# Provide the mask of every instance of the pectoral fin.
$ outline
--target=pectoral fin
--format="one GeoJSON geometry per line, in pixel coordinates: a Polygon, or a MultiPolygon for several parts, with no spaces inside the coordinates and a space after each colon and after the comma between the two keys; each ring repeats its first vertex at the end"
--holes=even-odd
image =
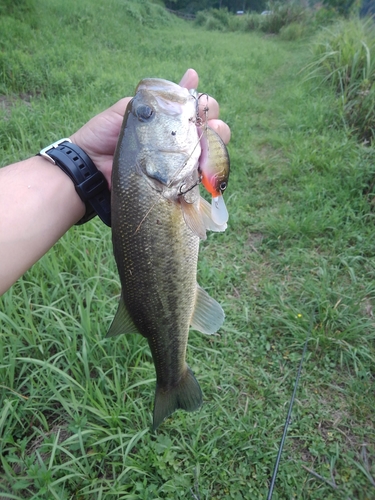
{"type": "Polygon", "coordinates": [[[209,230],[217,232],[223,232],[227,227],[226,221],[222,224],[217,224],[213,219],[211,206],[203,197],[199,197],[197,201],[193,203],[187,203],[183,197],[181,199],[181,205],[185,222],[192,231],[204,241],[206,238],[206,231],[209,230]]]}
{"type": "Polygon", "coordinates": [[[210,297],[208,293],[197,284],[197,290],[195,307],[191,323],[191,327],[203,333],[211,335],[217,332],[223,324],[225,317],[224,311],[217,301],[210,297]]]}
{"type": "Polygon", "coordinates": [[[181,199],[181,205],[184,219],[186,224],[200,239],[205,240],[207,236],[206,235],[206,227],[205,220],[201,213],[199,209],[199,202],[191,203],[187,203],[183,197],[181,199]]]}
{"type": "Polygon", "coordinates": [[[134,333],[138,333],[137,329],[129,315],[124,303],[122,296],[121,296],[117,311],[106,336],[107,337],[112,337],[121,334],[134,333]]]}

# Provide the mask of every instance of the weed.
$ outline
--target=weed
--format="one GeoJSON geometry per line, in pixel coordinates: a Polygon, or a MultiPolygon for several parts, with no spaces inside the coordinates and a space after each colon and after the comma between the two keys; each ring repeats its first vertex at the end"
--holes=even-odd
{"type": "Polygon", "coordinates": [[[301,22],[305,20],[308,16],[308,11],[300,5],[296,3],[288,1],[289,2],[280,2],[271,0],[268,4],[270,14],[268,15],[262,16],[262,21],[260,27],[261,30],[267,33],[271,33],[278,34],[282,27],[286,26],[292,23],[301,22]]]}
{"type": "Polygon", "coordinates": [[[309,73],[309,78],[316,78],[321,84],[326,83],[331,84],[338,96],[346,126],[362,141],[371,141],[374,135],[375,111],[375,95],[374,91],[375,73],[375,30],[371,18],[365,21],[357,19],[340,22],[330,28],[323,31],[318,38],[314,47],[313,61],[305,68],[309,73]]]}
{"type": "Polygon", "coordinates": [[[304,26],[300,23],[294,22],[291,23],[284,26],[280,29],[280,38],[283,40],[291,41],[293,40],[297,40],[301,38],[306,35],[306,30],[304,26]]]}

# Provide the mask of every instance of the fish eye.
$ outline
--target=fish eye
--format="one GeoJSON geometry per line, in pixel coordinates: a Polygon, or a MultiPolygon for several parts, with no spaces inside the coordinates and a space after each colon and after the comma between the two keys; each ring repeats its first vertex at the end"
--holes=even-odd
{"type": "Polygon", "coordinates": [[[222,192],[226,189],[227,185],[228,184],[224,181],[222,182],[221,182],[219,187],[221,192],[222,192]]]}
{"type": "Polygon", "coordinates": [[[150,107],[146,105],[141,105],[137,107],[135,111],[135,114],[140,121],[144,121],[143,122],[148,120],[152,117],[153,113],[153,109],[150,107]]]}

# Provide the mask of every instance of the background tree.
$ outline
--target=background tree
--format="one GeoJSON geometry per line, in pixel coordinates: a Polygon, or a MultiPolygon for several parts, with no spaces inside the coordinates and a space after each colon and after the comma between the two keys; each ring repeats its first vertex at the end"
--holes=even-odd
{"type": "Polygon", "coordinates": [[[363,0],[361,9],[360,10],[360,15],[363,16],[371,15],[375,15],[375,4],[374,0],[363,0]]]}
{"type": "Polygon", "coordinates": [[[267,0],[201,0],[197,1],[187,0],[166,0],[165,5],[167,8],[175,10],[182,10],[188,12],[195,12],[211,8],[221,9],[222,8],[227,8],[229,12],[245,11],[247,12],[252,11],[256,11],[260,12],[266,8],[267,0]]]}

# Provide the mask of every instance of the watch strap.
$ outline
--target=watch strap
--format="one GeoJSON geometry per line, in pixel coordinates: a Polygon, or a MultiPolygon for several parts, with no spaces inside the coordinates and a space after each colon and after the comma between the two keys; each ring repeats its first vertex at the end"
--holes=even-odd
{"type": "Polygon", "coordinates": [[[55,164],[68,175],[73,182],[77,193],[86,205],[86,213],[82,219],[76,223],[78,225],[82,224],[98,215],[106,225],[111,226],[111,215],[110,192],[105,177],[96,167],[89,156],[78,146],[70,141],[70,139],[64,138],[41,150],[39,155],[45,158],[50,162],[55,164]]]}

